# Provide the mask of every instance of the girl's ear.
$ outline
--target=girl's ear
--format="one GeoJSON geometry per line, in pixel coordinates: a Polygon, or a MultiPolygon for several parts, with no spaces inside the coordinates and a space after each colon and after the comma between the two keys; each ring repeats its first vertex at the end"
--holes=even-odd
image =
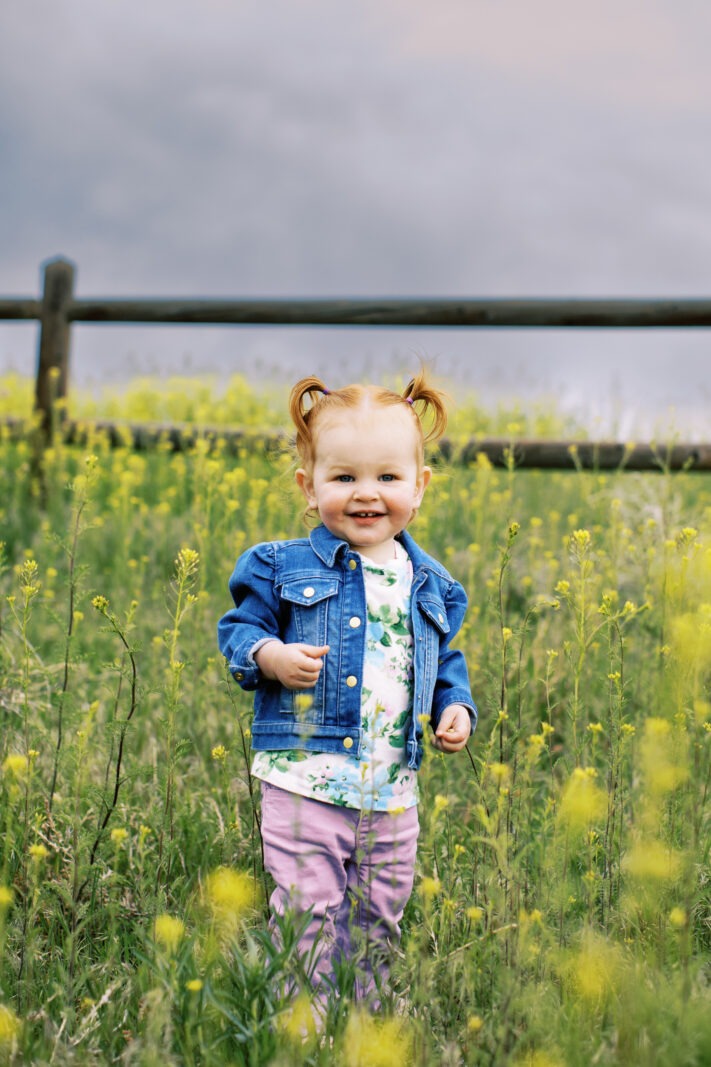
{"type": "Polygon", "coordinates": [[[295,479],[306,500],[309,507],[316,508],[316,499],[314,493],[312,476],[308,475],[305,469],[300,468],[295,471],[295,479]]]}
{"type": "Polygon", "coordinates": [[[419,477],[416,492],[416,507],[419,507],[427,487],[431,479],[432,471],[429,466],[424,466],[419,477]]]}

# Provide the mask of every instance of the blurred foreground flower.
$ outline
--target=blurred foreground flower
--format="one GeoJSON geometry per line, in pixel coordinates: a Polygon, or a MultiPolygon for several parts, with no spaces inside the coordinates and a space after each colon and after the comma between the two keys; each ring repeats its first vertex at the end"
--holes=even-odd
{"type": "Polygon", "coordinates": [[[0,1005],[0,1049],[6,1049],[12,1044],[19,1034],[21,1026],[21,1021],[12,1009],[5,1005],[0,1005]]]}
{"type": "Polygon", "coordinates": [[[674,730],[671,723],[664,719],[650,716],[644,723],[644,732],[640,747],[640,758],[644,779],[650,793],[659,796],[673,791],[689,778],[688,756],[685,736],[678,730],[674,730]]]}
{"type": "Polygon", "coordinates": [[[26,775],[29,768],[29,760],[27,756],[20,754],[11,754],[7,756],[2,765],[3,772],[12,777],[19,779],[23,779],[26,775]]]}
{"type": "Polygon", "coordinates": [[[403,1020],[392,1018],[378,1019],[366,1012],[356,1010],[349,1018],[345,1033],[344,1061],[347,1067],[401,1067],[412,1062],[412,1042],[403,1020]]]}
{"type": "Polygon", "coordinates": [[[301,993],[286,1012],[278,1020],[279,1028],[291,1042],[297,1045],[302,1045],[305,1041],[309,1042],[315,1038],[317,1033],[313,1009],[310,999],[305,993],[301,993]]]}
{"type": "Polygon", "coordinates": [[[629,876],[640,882],[666,883],[678,879],[682,864],[681,854],[658,841],[647,839],[636,843],[623,859],[623,868],[629,876]]]}
{"type": "Polygon", "coordinates": [[[207,876],[203,892],[203,899],[217,925],[225,935],[234,933],[241,919],[255,908],[259,902],[259,889],[251,875],[228,867],[219,867],[207,876]]]}
{"type": "Polygon", "coordinates": [[[154,940],[171,955],[175,954],[181,941],[185,934],[185,926],[182,920],[167,913],[164,913],[156,917],[154,924],[154,940]]]}
{"type": "Polygon", "coordinates": [[[421,880],[419,888],[425,903],[431,902],[434,897],[439,895],[442,891],[442,887],[439,877],[424,876],[421,880]]]}
{"type": "Polygon", "coordinates": [[[592,768],[575,768],[564,787],[558,810],[558,821],[568,829],[577,832],[587,829],[604,817],[607,809],[607,794],[595,783],[596,771],[592,768]]]}
{"type": "Polygon", "coordinates": [[[605,1002],[618,988],[624,974],[625,964],[624,956],[620,948],[591,930],[587,930],[584,934],[578,951],[571,954],[562,966],[563,975],[571,992],[592,1006],[598,1006],[605,1002]]]}
{"type": "Polygon", "coordinates": [[[514,1060],[515,1067],[565,1067],[565,1061],[557,1053],[542,1049],[528,1050],[514,1060]]]}

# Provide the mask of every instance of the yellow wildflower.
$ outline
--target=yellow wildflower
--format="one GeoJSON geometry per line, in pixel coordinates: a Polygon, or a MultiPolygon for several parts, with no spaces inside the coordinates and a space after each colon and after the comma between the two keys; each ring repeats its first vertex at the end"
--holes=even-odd
{"type": "Polygon", "coordinates": [[[187,991],[192,992],[198,992],[202,990],[204,982],[200,979],[192,979],[187,981],[185,987],[187,991]]]}
{"type": "Polygon", "coordinates": [[[121,847],[125,842],[129,836],[128,831],[124,828],[120,827],[112,829],[110,835],[112,843],[118,847],[121,847]]]}
{"type": "Polygon", "coordinates": [[[475,1014],[469,1017],[467,1021],[467,1029],[470,1034],[474,1035],[479,1033],[484,1026],[484,1022],[481,1016],[475,1014]]]}
{"type": "Polygon", "coordinates": [[[510,779],[511,773],[510,769],[506,764],[498,763],[491,763],[488,768],[492,778],[498,783],[502,784],[506,782],[510,779]]]}
{"type": "Polygon", "coordinates": [[[14,896],[12,889],[4,885],[0,885],[0,913],[6,911],[12,904],[14,896]]]}
{"type": "Polygon", "coordinates": [[[564,972],[572,989],[582,1000],[598,1004],[604,1001],[617,987],[623,968],[623,956],[621,950],[603,937],[588,931],[583,938],[580,950],[572,955],[564,967],[564,972]]]}
{"type": "Polygon", "coordinates": [[[687,924],[687,915],[683,908],[677,906],[677,907],[672,908],[669,914],[669,921],[672,926],[677,929],[683,929],[687,924]]]}
{"type": "Polygon", "coordinates": [[[588,829],[592,824],[602,819],[607,809],[607,795],[595,782],[595,772],[593,768],[575,768],[563,790],[558,812],[559,821],[567,828],[574,832],[588,829]]]}
{"type": "MultiPolygon", "coordinates": [[[[591,536],[589,531],[585,529],[579,529],[574,531],[571,537],[571,544],[574,549],[581,553],[585,552],[589,549],[591,542],[591,536]]],[[[571,514],[570,519],[575,518],[571,514]]]]}
{"type": "Polygon", "coordinates": [[[19,1033],[21,1026],[21,1022],[17,1015],[10,1007],[0,1004],[0,1049],[6,1048],[13,1044],[19,1033]]]}
{"type": "Polygon", "coordinates": [[[412,1062],[413,1046],[403,1020],[398,1018],[376,1018],[366,1011],[356,1010],[351,1014],[346,1028],[344,1044],[344,1061],[347,1067],[402,1067],[412,1062]]]}
{"type": "Polygon", "coordinates": [[[513,1061],[514,1067],[565,1067],[565,1061],[555,1051],[551,1051],[544,1049],[529,1049],[513,1061]]]}
{"type": "Polygon", "coordinates": [[[309,1042],[316,1037],[316,1027],[313,1008],[310,999],[305,993],[300,993],[289,1009],[278,1018],[278,1026],[288,1039],[297,1045],[301,1045],[305,1041],[309,1042]]]}
{"type": "Polygon", "coordinates": [[[676,659],[681,666],[694,671],[707,669],[711,664],[711,619],[703,604],[698,612],[686,613],[672,619],[670,628],[672,648],[676,659]]]}
{"type": "Polygon", "coordinates": [[[234,931],[242,917],[254,908],[258,902],[258,889],[252,877],[248,873],[222,866],[209,873],[204,886],[203,897],[216,923],[227,933],[234,931]]]}
{"type": "Polygon", "coordinates": [[[224,745],[220,744],[215,746],[211,749],[211,758],[217,762],[224,763],[227,756],[227,751],[224,745]]]}
{"type": "Polygon", "coordinates": [[[421,879],[420,886],[420,891],[425,901],[430,901],[442,891],[442,886],[438,877],[425,876],[421,879]]]}
{"type": "Polygon", "coordinates": [[[171,955],[175,954],[181,941],[185,934],[185,924],[181,919],[166,913],[164,913],[156,917],[154,924],[154,940],[160,945],[171,955]]]}
{"type": "Polygon", "coordinates": [[[38,863],[47,858],[49,854],[49,851],[44,844],[38,843],[29,846],[29,854],[32,859],[38,863]]]}
{"type": "Polygon", "coordinates": [[[296,715],[303,715],[310,710],[313,705],[313,697],[307,693],[297,693],[294,700],[295,709],[296,715]]]}
{"type": "Polygon", "coordinates": [[[671,882],[677,878],[681,868],[681,857],[678,852],[665,846],[661,842],[652,840],[644,840],[637,843],[627,854],[623,861],[623,867],[632,878],[644,882],[671,882]]]}
{"type": "Polygon", "coordinates": [[[20,754],[10,754],[5,759],[2,766],[3,772],[18,779],[22,779],[26,776],[29,765],[29,760],[27,756],[20,754]]]}
{"type": "Polygon", "coordinates": [[[652,794],[661,795],[671,792],[688,779],[689,771],[685,761],[686,751],[686,741],[681,731],[675,731],[668,720],[652,716],[645,721],[644,732],[640,747],[640,757],[645,783],[652,794]]]}

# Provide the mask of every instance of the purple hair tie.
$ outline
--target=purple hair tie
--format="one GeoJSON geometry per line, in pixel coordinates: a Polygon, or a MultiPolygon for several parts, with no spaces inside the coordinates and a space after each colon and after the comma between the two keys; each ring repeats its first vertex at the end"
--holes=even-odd
{"type": "Polygon", "coordinates": [[[406,402],[412,406],[414,402],[412,398],[412,397],[409,396],[405,398],[406,402]]]}
{"type": "Polygon", "coordinates": [[[327,387],[323,386],[321,390],[324,395],[330,395],[330,391],[327,387]]]}

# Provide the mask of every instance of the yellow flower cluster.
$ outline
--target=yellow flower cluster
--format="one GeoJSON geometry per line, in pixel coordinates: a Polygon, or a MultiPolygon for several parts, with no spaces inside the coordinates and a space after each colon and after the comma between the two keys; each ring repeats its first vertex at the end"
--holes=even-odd
{"type": "Polygon", "coordinates": [[[18,1016],[10,1007],[0,1004],[0,1049],[6,1049],[14,1043],[20,1032],[21,1026],[21,1022],[18,1016]]]}
{"type": "Polygon", "coordinates": [[[350,1015],[346,1028],[344,1044],[344,1061],[347,1067],[405,1067],[412,1062],[413,1052],[413,1044],[404,1020],[397,1018],[378,1018],[365,1011],[357,1010],[350,1015]]]}
{"type": "Polygon", "coordinates": [[[258,887],[250,874],[223,865],[209,874],[204,882],[203,899],[219,931],[228,936],[236,932],[242,919],[258,906],[260,897],[258,887]]]}
{"type": "Polygon", "coordinates": [[[575,768],[563,789],[558,809],[558,819],[561,825],[573,833],[588,830],[592,825],[602,820],[607,810],[608,795],[596,783],[597,773],[594,768],[575,768]]]}

